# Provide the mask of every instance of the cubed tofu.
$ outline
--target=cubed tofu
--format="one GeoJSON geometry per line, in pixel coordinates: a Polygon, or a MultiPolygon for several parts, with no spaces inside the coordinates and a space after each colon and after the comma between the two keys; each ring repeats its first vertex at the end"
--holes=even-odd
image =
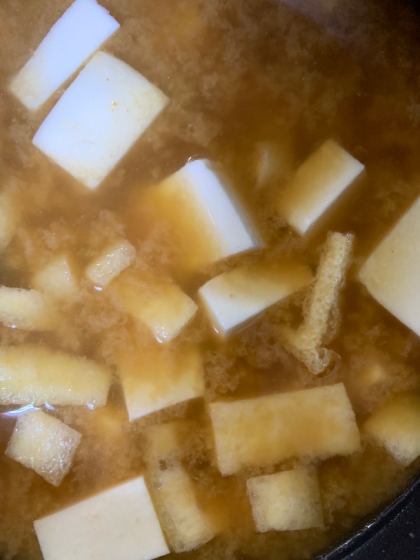
{"type": "Polygon", "coordinates": [[[170,553],[166,543],[143,477],[140,477],[105,491],[56,513],[35,521],[34,526],[44,560],[151,560],[170,553]]]}
{"type": "Polygon", "coordinates": [[[37,271],[32,278],[32,286],[40,292],[44,293],[48,296],[57,299],[66,299],[74,297],[78,291],[78,281],[74,266],[70,257],[66,255],[61,255],[51,261],[44,267],[37,271]]]}
{"type": "Polygon", "coordinates": [[[223,336],[227,336],[241,328],[267,308],[307,285],[312,277],[309,268],[302,265],[286,263],[282,266],[272,267],[266,266],[240,267],[215,277],[202,286],[198,292],[216,332],[223,336]]]}
{"type": "Polygon", "coordinates": [[[174,352],[170,348],[158,346],[156,348],[147,350],[142,349],[129,352],[125,350],[119,353],[117,360],[118,372],[122,382],[123,390],[130,421],[178,403],[202,396],[204,392],[203,367],[199,350],[194,346],[183,347],[174,352]]]}
{"type": "Polygon", "coordinates": [[[20,219],[20,214],[17,203],[13,199],[10,193],[6,192],[0,192],[0,250],[6,248],[13,237],[18,227],[20,219]]]}
{"type": "Polygon", "coordinates": [[[372,296],[386,309],[410,329],[420,336],[420,300],[418,286],[418,280],[420,273],[420,245],[418,241],[420,237],[420,197],[403,216],[391,231],[380,243],[366,261],[359,272],[359,279],[366,287],[372,296]]]}
{"type": "Polygon", "coordinates": [[[332,317],[339,318],[339,294],[344,285],[346,274],[350,264],[354,239],[353,234],[329,233],[325,243],[317,271],[315,280],[306,302],[304,314],[304,323],[295,331],[285,328],[286,345],[291,352],[301,361],[305,364],[312,373],[318,374],[325,370],[330,363],[331,351],[321,347],[325,337],[334,329],[332,317]]]}
{"type": "Polygon", "coordinates": [[[136,250],[128,241],[123,239],[110,244],[101,251],[97,258],[90,263],[86,269],[86,275],[96,286],[105,287],[124,270],[134,262],[136,255],[136,250]]]}
{"type": "Polygon", "coordinates": [[[62,85],[66,82],[81,65],[119,28],[119,23],[109,15],[109,13],[94,0],[76,0],[53,26],[25,65],[11,82],[11,91],[29,110],[36,110],[62,85]]]}
{"type": "Polygon", "coordinates": [[[148,327],[158,342],[167,343],[177,336],[197,312],[197,304],[179,288],[180,287],[167,278],[146,275],[139,277],[121,275],[114,283],[119,304],[125,312],[148,327]]]}
{"type": "Polygon", "coordinates": [[[0,322],[9,327],[28,330],[49,330],[51,327],[51,311],[45,299],[41,293],[33,289],[28,290],[24,289],[0,286],[0,322]]]}
{"type": "Polygon", "coordinates": [[[337,455],[347,455],[360,450],[360,436],[352,407],[342,383],[338,384],[232,402],[213,402],[209,406],[215,441],[218,465],[222,475],[231,475],[247,467],[268,466],[291,457],[325,458],[337,455]]]}
{"type": "Polygon", "coordinates": [[[280,213],[299,234],[304,235],[357,177],[362,173],[364,166],[333,140],[327,140],[304,162],[279,196],[278,209],[280,213]]]}
{"type": "Polygon", "coordinates": [[[8,445],[6,455],[28,468],[33,470],[51,484],[58,487],[71,468],[75,452],[80,442],[81,434],[71,428],[59,420],[39,410],[32,410],[19,416],[16,426],[8,445]]]}
{"type": "Polygon", "coordinates": [[[213,529],[207,517],[197,501],[193,482],[185,470],[179,463],[160,471],[154,478],[155,482],[152,492],[158,515],[170,546],[177,553],[190,551],[206,543],[214,537],[213,529]]]}
{"type": "Polygon", "coordinates": [[[274,474],[250,478],[247,482],[247,489],[252,508],[253,517],[258,532],[266,532],[271,530],[280,531],[289,531],[313,528],[323,528],[323,513],[320,490],[317,475],[303,468],[297,468],[293,470],[280,472],[274,474]]]}
{"type": "Polygon", "coordinates": [[[15,404],[20,405],[33,404],[37,406],[48,403],[52,405],[88,405],[97,406],[105,404],[111,381],[111,373],[107,368],[92,361],[58,351],[54,351],[44,346],[25,345],[0,349],[0,405],[7,405],[15,404]]]}
{"type": "Polygon", "coordinates": [[[367,435],[382,446],[399,462],[404,465],[408,465],[420,456],[420,397],[415,394],[403,394],[395,397],[383,405],[380,405],[369,417],[364,426],[364,430],[367,435]]]}
{"type": "Polygon", "coordinates": [[[145,191],[139,199],[139,214],[149,209],[149,219],[156,223],[161,222],[166,224],[169,229],[172,239],[179,252],[178,262],[179,266],[191,270],[199,269],[209,264],[232,255],[260,247],[261,242],[245,211],[235,197],[227,181],[209,160],[196,160],[189,163],[158,185],[145,191]]]}
{"type": "Polygon", "coordinates": [[[168,100],[163,93],[135,70],[120,60],[103,52],[97,52],[66,91],[44,121],[33,139],[34,145],[89,189],[96,189],[105,178],[167,104],[168,100]]]}

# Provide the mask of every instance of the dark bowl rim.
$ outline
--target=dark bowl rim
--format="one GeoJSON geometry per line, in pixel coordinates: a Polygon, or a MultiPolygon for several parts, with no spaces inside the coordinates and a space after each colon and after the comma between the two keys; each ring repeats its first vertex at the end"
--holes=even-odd
{"type": "Polygon", "coordinates": [[[397,496],[385,505],[379,508],[376,513],[365,516],[356,527],[356,530],[349,533],[342,539],[337,541],[331,545],[323,552],[314,557],[314,560],[344,560],[352,554],[358,551],[374,537],[388,524],[393,520],[397,518],[411,500],[415,492],[420,489],[420,473],[417,473],[397,496]]]}

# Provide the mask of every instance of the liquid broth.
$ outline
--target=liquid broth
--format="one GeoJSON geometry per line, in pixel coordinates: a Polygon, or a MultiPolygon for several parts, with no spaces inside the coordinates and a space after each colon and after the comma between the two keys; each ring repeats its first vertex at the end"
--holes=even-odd
{"type": "MultiPolygon", "coordinates": [[[[419,49],[413,40],[416,29],[408,7],[391,12],[391,4],[360,6],[341,0],[330,3],[331,19],[339,9],[359,23],[341,41],[287,6],[260,0],[105,0],[101,2],[121,24],[121,29],[106,45],[106,50],[134,67],[170,96],[170,105],[95,193],[88,193],[30,144],[34,133],[59,96],[31,116],[7,91],[7,85],[71,1],[67,0],[0,0],[0,175],[2,187],[16,193],[25,218],[14,240],[0,258],[0,283],[10,286],[29,287],[31,274],[54,255],[68,250],[76,256],[81,270],[105,243],[123,235],[137,248],[137,267],[155,266],[169,272],[189,295],[216,273],[260,258],[259,254],[238,255],[193,274],[179,266],[179,256],[164,223],[149,221],[139,208],[140,194],[196,156],[205,156],[221,165],[267,244],[266,256],[274,260],[285,254],[316,268],[327,226],[307,241],[292,233],[275,211],[273,201],[297,165],[323,141],[332,136],[365,165],[368,173],[345,208],[338,208],[329,227],[356,235],[355,259],[341,301],[342,326],[331,346],[342,360],[327,376],[315,377],[281,347],[280,325],[300,323],[299,296],[268,310],[257,322],[224,343],[216,339],[201,312],[184,330],[174,344],[191,341],[200,344],[205,363],[206,401],[248,397],[344,381],[360,424],[378,400],[391,392],[419,388],[420,340],[380,307],[355,280],[355,272],[377,242],[418,195],[420,188],[420,150],[419,49]],[[394,380],[382,393],[361,397],[351,388],[355,373],[372,355],[390,364],[394,380]],[[274,178],[262,185],[256,178],[258,145],[271,142],[282,156],[274,178]]],[[[0,556],[9,559],[42,559],[32,521],[144,472],[144,429],[152,424],[176,418],[183,420],[182,450],[186,469],[198,484],[200,502],[221,532],[215,539],[192,553],[168,556],[193,559],[282,560],[310,558],[352,529],[360,518],[375,510],[398,492],[418,468],[417,463],[404,469],[380,448],[364,443],[363,452],[318,463],[326,529],[256,534],[245,489],[248,476],[278,471],[280,464],[264,469],[250,469],[236,476],[222,478],[216,468],[210,427],[203,399],[179,405],[128,424],[121,390],[115,375],[107,406],[94,411],[81,407],[62,407],[51,412],[83,434],[73,467],[58,489],[48,484],[41,477],[3,455],[15,423],[5,407],[0,418],[0,556]]],[[[116,351],[156,344],[146,329],[135,324],[113,306],[112,289],[97,293],[86,280],[82,282],[75,306],[60,308],[61,323],[55,333],[32,333],[0,326],[1,345],[38,342],[114,365],[116,351]]],[[[292,459],[280,467],[297,464],[292,459]]]]}

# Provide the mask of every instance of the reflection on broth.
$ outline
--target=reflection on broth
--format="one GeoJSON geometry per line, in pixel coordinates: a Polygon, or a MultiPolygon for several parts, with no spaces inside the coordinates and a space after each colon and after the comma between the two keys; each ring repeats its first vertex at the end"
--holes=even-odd
{"type": "Polygon", "coordinates": [[[103,0],[100,7],[94,0],[5,0],[0,3],[1,81],[0,128],[0,556],[9,559],[151,560],[156,557],[239,560],[311,558],[354,528],[359,520],[394,497],[418,468],[420,425],[416,284],[420,251],[416,244],[420,145],[416,62],[420,57],[410,8],[342,1],[296,6],[330,29],[331,33],[285,4],[260,0],[103,0]]]}

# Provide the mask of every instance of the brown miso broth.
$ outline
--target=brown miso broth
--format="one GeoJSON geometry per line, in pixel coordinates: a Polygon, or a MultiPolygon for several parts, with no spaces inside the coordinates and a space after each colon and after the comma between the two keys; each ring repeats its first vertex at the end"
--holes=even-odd
{"type": "MultiPolygon", "coordinates": [[[[376,302],[356,279],[357,272],[374,247],[419,194],[420,107],[419,82],[420,51],[415,35],[419,33],[410,6],[397,8],[392,2],[356,6],[348,0],[315,3],[329,21],[331,32],[287,5],[260,0],[100,0],[122,27],[102,48],[135,68],[169,97],[170,103],[95,192],[90,192],[33,146],[32,137],[67,85],[63,86],[38,112],[30,113],[8,90],[8,84],[72,1],[61,0],[0,0],[0,166],[1,190],[13,193],[22,216],[18,231],[0,257],[0,285],[30,289],[32,274],[58,254],[71,253],[82,278],[74,303],[55,303],[59,319],[53,331],[29,331],[0,325],[0,345],[41,344],[109,365],[114,375],[105,407],[55,406],[45,409],[83,435],[71,469],[58,488],[4,454],[19,412],[17,405],[0,407],[0,558],[42,560],[33,521],[145,472],[146,429],[176,419],[182,428],[181,462],[196,484],[198,501],[217,529],[216,537],[190,553],[170,554],[168,558],[243,560],[286,560],[311,558],[349,533],[365,515],[371,514],[397,494],[418,470],[418,459],[405,468],[383,449],[362,437],[362,451],[311,463],[317,467],[326,528],[257,533],[246,491],[246,479],[295,467],[300,461],[294,458],[265,468],[248,468],[232,476],[222,477],[217,467],[208,404],[220,400],[233,400],[344,382],[360,428],[374,407],[395,393],[420,390],[420,339],[376,302]],[[198,344],[204,360],[205,397],[181,403],[129,422],[116,367],[117,352],[144,351],[157,344],[150,331],[115,305],[113,286],[99,291],[82,275],[86,266],[106,244],[124,236],[138,251],[133,267],[141,271],[151,268],[170,275],[193,300],[200,286],[213,277],[238,265],[287,257],[309,266],[315,274],[328,230],[355,233],[354,256],[340,300],[340,327],[329,347],[342,358],[323,375],[316,376],[283,347],[282,327],[301,323],[303,291],[271,307],[245,329],[223,340],[217,337],[201,308],[172,344],[175,349],[187,343],[198,344]],[[156,221],[142,207],[144,193],[193,158],[206,157],[221,167],[265,243],[264,250],[246,252],[191,271],[183,267],[180,253],[165,221],[156,221]],[[366,171],[354,193],[313,236],[302,237],[293,232],[274,207],[277,195],[306,157],[328,138],[333,138],[365,165],[366,171]],[[376,391],[364,392],[357,387],[357,372],[374,359],[384,362],[392,373],[391,381],[376,391]],[[258,179],[258,154],[264,144],[272,146],[280,160],[268,180],[258,179]],[[344,30],[339,14],[343,14],[350,28],[344,30]]],[[[190,239],[195,253],[210,251],[205,239],[190,239]]]]}

